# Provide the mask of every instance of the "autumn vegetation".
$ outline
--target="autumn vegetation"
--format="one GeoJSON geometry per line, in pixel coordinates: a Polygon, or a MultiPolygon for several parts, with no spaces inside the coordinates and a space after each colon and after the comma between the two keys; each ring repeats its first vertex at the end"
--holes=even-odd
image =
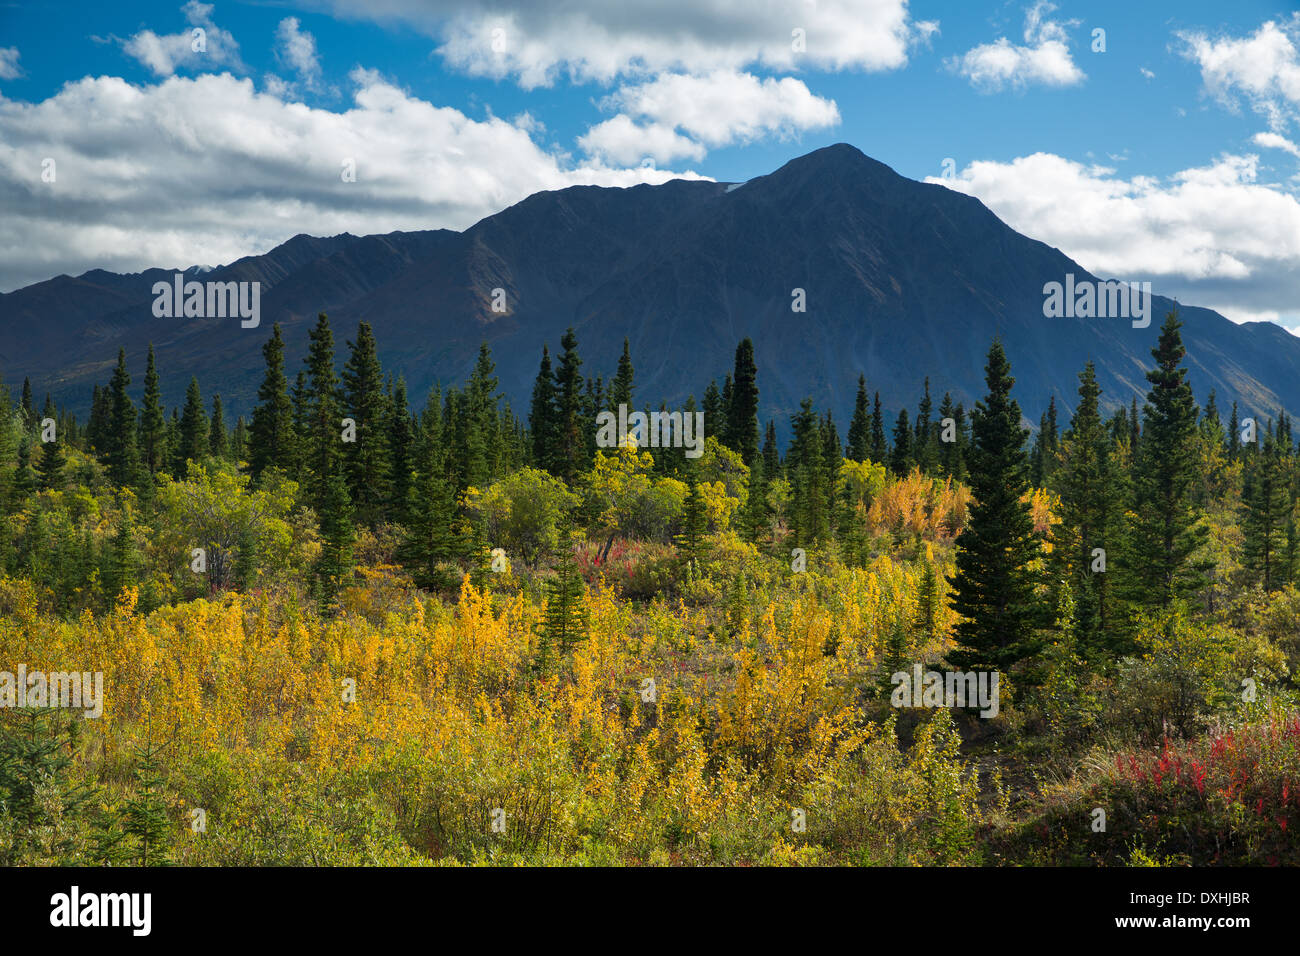
{"type": "Polygon", "coordinates": [[[1293,676],[1300,661],[1300,467],[1288,417],[1276,411],[1195,404],[1175,316],[1165,322],[1143,396],[1101,396],[1089,366],[1072,385],[1069,422],[1053,400],[1030,441],[1001,344],[988,352],[987,393],[969,410],[948,396],[887,417],[863,381],[847,429],[806,401],[791,419],[786,447],[758,416],[759,376],[748,340],[737,347],[735,369],[677,410],[704,411],[708,438],[698,459],[677,448],[597,447],[597,410],[652,405],[637,390],[629,348],[610,379],[584,376],[573,330],[543,356],[526,417],[503,402],[487,346],[465,385],[437,388],[412,412],[404,383],[383,374],[372,329],[362,322],[339,372],[328,318],[319,316],[302,370],[286,368],[279,326],[265,345],[266,373],[255,410],[231,423],[193,380],[181,409],[166,413],[151,352],[138,400],[122,355],[110,383],[95,388],[89,420],[0,387],[0,669],[103,671],[103,716],[56,708],[0,708],[0,864],[374,865],[483,864],[634,865],[1200,865],[1300,863],[1300,715],[1293,676]],[[919,664],[926,670],[995,670],[1002,674],[1000,712],[892,706],[890,676],[919,664]]]}

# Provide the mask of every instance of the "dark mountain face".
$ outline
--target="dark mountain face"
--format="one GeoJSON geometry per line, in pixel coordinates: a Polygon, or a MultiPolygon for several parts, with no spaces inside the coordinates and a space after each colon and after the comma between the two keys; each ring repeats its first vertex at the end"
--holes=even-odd
{"type": "MultiPolygon", "coordinates": [[[[206,396],[220,390],[229,415],[249,412],[262,375],[261,348],[276,321],[283,325],[292,378],[317,312],[329,313],[342,361],[359,319],[373,324],[386,370],[405,376],[415,406],[434,382],[459,383],[468,375],[481,341],[491,344],[502,387],[518,414],[525,415],[543,343],[555,350],[567,325],[577,328],[585,374],[612,376],[625,335],[631,343],[639,403],[680,403],[729,371],[735,346],[746,335],[756,344],[762,415],[784,424],[806,394],[846,426],[860,373],[889,410],[916,405],[928,374],[936,407],[945,390],[970,407],[984,392],[982,363],[992,337],[1001,335],[1017,380],[1015,394],[1033,423],[1054,394],[1066,417],[1075,404],[1078,371],[1091,358],[1108,407],[1142,394],[1159,326],[1174,303],[1155,295],[1148,328],[1135,328],[1128,318],[1045,318],[1045,283],[1096,279],[1057,250],[1012,231],[978,201],[945,188],[907,180],[848,145],[837,145],[798,158],[771,174],[740,185],[682,181],[623,189],[579,187],[534,195],[460,233],[440,231],[321,239],[299,235],[273,250],[190,278],[261,281],[261,325],[244,330],[237,319],[154,318],[151,287],[174,273],[159,269],[124,277],[96,270],[77,278],[62,276],[0,297],[0,360],[10,384],[30,376],[34,390],[85,412],[93,383],[107,380],[119,346],[124,346],[138,393],[148,344],[154,344],[168,404],[179,404],[190,375],[198,375],[206,396]]],[[[1180,307],[1192,384],[1200,400],[1215,388],[1221,410],[1238,401],[1242,416],[1300,412],[1300,340],[1270,323],[1237,326],[1210,310],[1180,307]]]]}

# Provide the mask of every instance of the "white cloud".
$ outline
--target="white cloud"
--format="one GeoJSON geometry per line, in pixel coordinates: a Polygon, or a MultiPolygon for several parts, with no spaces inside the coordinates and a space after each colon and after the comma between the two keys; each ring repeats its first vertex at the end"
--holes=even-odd
{"type": "Polygon", "coordinates": [[[24,73],[17,63],[20,57],[19,50],[15,47],[0,48],[0,79],[9,80],[18,78],[24,73]]]}
{"type": "Polygon", "coordinates": [[[1120,177],[1113,168],[1084,165],[1052,154],[1038,153],[1009,162],[975,162],[952,180],[928,179],[979,198],[997,215],[1020,232],[1055,246],[1096,275],[1132,280],[1153,280],[1158,291],[1238,317],[1274,312],[1293,315],[1300,296],[1300,200],[1286,189],[1257,183],[1258,157],[1225,155],[1210,165],[1185,170],[1165,179],[1144,176],[1120,177]]]}
{"type": "Polygon", "coordinates": [[[1300,146],[1280,134],[1269,132],[1256,133],[1252,140],[1256,145],[1266,148],[1280,149],[1300,158],[1300,146]]]}
{"type": "Polygon", "coordinates": [[[279,22],[276,34],[277,45],[276,52],[278,58],[289,65],[308,89],[315,89],[320,85],[321,69],[314,36],[307,32],[300,30],[299,20],[294,17],[287,17],[279,22]]]}
{"type": "Polygon", "coordinates": [[[1155,78],[1156,74],[1151,70],[1145,67],[1140,67],[1140,73],[1145,79],[1150,80],[1155,78]]]}
{"type": "Polygon", "coordinates": [[[604,156],[608,162],[631,163],[645,156],[664,163],[682,157],[700,159],[708,149],[770,136],[788,140],[803,131],[831,127],[841,122],[835,102],[813,95],[802,81],[790,77],[760,79],[752,74],[718,70],[703,76],[667,74],[645,83],[624,87],[602,100],[602,108],[622,110],[621,114],[592,128],[578,143],[588,154],[604,156]]]}
{"type": "Polygon", "coordinates": [[[1204,33],[1184,31],[1178,34],[1183,43],[1182,55],[1198,63],[1207,92],[1232,109],[1237,108],[1237,94],[1244,96],[1255,110],[1266,117],[1274,131],[1279,131],[1300,114],[1300,12],[1286,22],[1267,21],[1252,35],[1246,38],[1226,37],[1212,39],[1204,33]]]}
{"type": "Polygon", "coordinates": [[[963,76],[977,89],[986,92],[997,92],[1007,88],[1022,89],[1030,85],[1069,86],[1082,82],[1086,77],[1072,60],[1066,26],[1073,26],[1074,22],[1062,23],[1046,18],[1057,8],[1046,0],[1040,0],[1027,10],[1023,35],[1025,45],[1016,45],[1003,36],[994,42],[975,47],[961,57],[950,58],[947,62],[948,67],[963,76]]]}
{"type": "Polygon", "coordinates": [[[178,34],[162,35],[146,29],[121,42],[124,51],[150,69],[156,76],[169,77],[182,68],[198,71],[216,70],[227,67],[241,71],[245,69],[240,58],[238,44],[231,33],[216,26],[212,19],[213,5],[201,3],[197,0],[189,0],[181,9],[190,27],[178,34]]]}
{"type": "Polygon", "coordinates": [[[617,78],[669,71],[701,73],[716,69],[739,70],[754,64],[781,71],[800,68],[886,70],[905,66],[911,46],[929,41],[938,24],[911,20],[907,0],[603,0],[569,0],[562,4],[543,4],[525,0],[497,0],[489,5],[477,0],[310,0],[316,6],[342,16],[405,24],[439,40],[438,51],[449,65],[474,75],[513,77],[524,87],[549,86],[564,72],[581,81],[609,82],[617,78]],[[804,30],[805,50],[796,52],[791,33],[804,30]]]}
{"type": "Polygon", "coordinates": [[[322,235],[465,227],[535,192],[578,184],[625,186],[699,176],[662,170],[568,163],[565,157],[542,149],[530,138],[527,121],[515,124],[493,117],[480,121],[409,95],[370,71],[356,70],[351,77],[357,86],[350,109],[338,112],[285,102],[228,73],[170,78],[155,85],[137,86],[115,77],[89,77],[67,84],[55,96],[33,105],[0,98],[0,233],[0,288],[9,289],[56,274],[98,267],[119,271],[220,263],[268,249],[299,232],[322,235]],[[41,182],[42,159],[56,159],[57,181],[41,182]],[[340,175],[344,159],[355,159],[357,182],[344,183],[340,175]]]}
{"type": "Polygon", "coordinates": [[[600,158],[603,162],[624,165],[633,165],[648,159],[656,163],[666,163],[682,158],[701,160],[707,152],[702,145],[677,133],[669,126],[657,123],[638,124],[626,115],[621,114],[590,128],[587,133],[578,139],[578,144],[588,156],[600,158]]]}

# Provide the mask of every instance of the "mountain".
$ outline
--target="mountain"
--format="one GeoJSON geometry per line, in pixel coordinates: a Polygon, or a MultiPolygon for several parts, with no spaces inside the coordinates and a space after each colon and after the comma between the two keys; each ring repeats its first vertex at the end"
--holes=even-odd
{"type": "MultiPolygon", "coordinates": [[[[1093,359],[1108,408],[1142,394],[1159,326],[1174,302],[1154,295],[1149,328],[1137,329],[1126,319],[1044,318],[1044,284],[1097,279],[1056,249],[1011,230],[978,200],[937,185],[911,181],[846,144],[816,150],[745,184],[681,181],[627,188],[576,187],[534,195],[460,232],[442,230],[374,236],[294,237],[274,250],[189,276],[206,281],[260,281],[261,325],[243,330],[238,319],[154,318],[151,288],[173,271],[62,276],[0,296],[0,367],[11,384],[30,376],[35,392],[85,412],[93,383],[106,382],[120,346],[125,348],[138,395],[148,343],[155,345],[166,401],[179,405],[191,374],[198,376],[206,396],[220,390],[229,416],[250,410],[262,372],[261,348],[276,321],[282,323],[292,375],[318,311],[330,314],[341,365],[359,319],[372,323],[386,370],[404,375],[417,408],[434,382],[463,382],[483,340],[491,345],[502,387],[518,414],[525,415],[543,343],[555,350],[566,326],[576,327],[586,375],[611,377],[625,336],[630,340],[639,402],[681,402],[730,370],[735,346],[746,335],[754,340],[763,415],[783,426],[806,394],[846,426],[860,373],[890,411],[916,405],[928,374],[936,406],[946,390],[969,406],[984,393],[982,364],[992,337],[1001,335],[1017,380],[1015,394],[1032,423],[1054,394],[1065,415],[1074,407],[1078,370],[1093,359]],[[807,311],[791,311],[795,289],[802,289],[807,311]],[[496,289],[504,290],[504,312],[492,310],[496,289]]],[[[1243,417],[1300,413],[1300,341],[1273,323],[1236,325],[1214,311],[1179,305],[1191,382],[1201,402],[1213,387],[1222,410],[1237,400],[1243,417]]]]}

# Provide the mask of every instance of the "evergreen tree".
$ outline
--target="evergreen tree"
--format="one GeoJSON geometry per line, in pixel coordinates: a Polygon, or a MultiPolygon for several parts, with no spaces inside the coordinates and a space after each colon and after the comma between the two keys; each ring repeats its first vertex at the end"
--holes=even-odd
{"type": "Polygon", "coordinates": [[[1288,522],[1291,518],[1291,504],[1287,489],[1289,484],[1279,450],[1270,429],[1262,452],[1247,465],[1249,480],[1243,494],[1241,513],[1241,527],[1244,535],[1243,564],[1255,574],[1265,591],[1275,590],[1285,585],[1290,577],[1286,559],[1288,522]]]}
{"type": "Polygon", "coordinates": [[[93,387],[91,409],[86,430],[86,440],[90,449],[103,459],[106,455],[109,443],[110,419],[111,413],[109,391],[97,384],[93,387]]]}
{"type": "Polygon", "coordinates": [[[248,463],[250,473],[255,481],[269,468],[277,468],[291,475],[295,469],[295,425],[293,405],[290,399],[284,361],[284,346],[278,322],[273,327],[272,336],[262,349],[267,369],[258,391],[258,404],[255,408],[249,425],[248,446],[248,463]]]}
{"type": "Polygon", "coordinates": [[[758,402],[757,371],[752,340],[747,337],[740,342],[735,353],[735,363],[731,397],[728,409],[728,433],[730,447],[739,453],[747,466],[751,465],[758,454],[758,402]]]}
{"type": "Polygon", "coordinates": [[[164,781],[156,750],[151,744],[136,751],[135,792],[126,802],[124,828],[126,835],[135,839],[139,854],[132,862],[140,866],[169,866],[170,862],[167,854],[169,825],[166,805],[162,796],[164,781]]]}
{"type": "Polygon", "coordinates": [[[225,424],[221,397],[219,393],[213,396],[213,409],[210,423],[208,445],[208,452],[217,459],[225,459],[229,453],[229,438],[225,424]]]}
{"type": "Polygon", "coordinates": [[[42,443],[40,460],[38,464],[39,478],[39,486],[43,491],[62,490],[64,483],[64,473],[65,458],[62,448],[62,441],[58,436],[56,428],[56,440],[42,443]]]}
{"type": "Polygon", "coordinates": [[[810,398],[805,398],[797,415],[792,417],[793,438],[787,456],[787,466],[792,494],[791,521],[795,545],[806,548],[824,540],[829,530],[829,508],[832,490],[828,487],[824,437],[810,398]]]}
{"type": "Polygon", "coordinates": [[[34,400],[30,380],[25,377],[22,390],[20,408],[23,418],[24,429],[29,429],[34,421],[35,415],[34,400]]]}
{"type": "Polygon", "coordinates": [[[245,463],[247,458],[249,435],[247,426],[244,418],[241,414],[237,418],[233,433],[231,448],[231,458],[237,463],[245,463]]]}
{"type": "Polygon", "coordinates": [[[143,465],[152,475],[168,466],[166,435],[166,419],[162,400],[159,376],[156,369],[154,350],[151,343],[148,350],[143,401],[140,418],[140,446],[143,465]]]}
{"type": "Polygon", "coordinates": [[[557,415],[558,424],[556,456],[557,476],[570,484],[586,466],[587,443],[586,430],[590,422],[583,422],[582,377],[580,371],[582,361],[578,354],[576,334],[570,326],[561,341],[562,353],[556,373],[557,415]]]}
{"type": "Polygon", "coordinates": [[[388,516],[399,523],[405,523],[407,519],[407,509],[413,484],[416,449],[415,426],[409,409],[406,384],[404,378],[398,377],[390,406],[388,429],[388,444],[390,452],[391,480],[388,516]]]}
{"type": "Polygon", "coordinates": [[[1118,555],[1121,526],[1121,478],[1112,461],[1110,439],[1100,417],[1099,404],[1100,389],[1096,382],[1094,364],[1089,361],[1079,376],[1080,401],[1062,445],[1062,463],[1052,482],[1060,497],[1061,523],[1056,531],[1060,539],[1054,553],[1074,594],[1074,628],[1085,656],[1096,659],[1105,651],[1115,656],[1123,652],[1112,626],[1110,571],[1093,568],[1100,557],[1118,555]],[[1095,549],[1102,549],[1103,555],[1094,555],[1095,549]]]}
{"type": "Polygon", "coordinates": [[[325,480],[324,500],[319,511],[322,548],[316,569],[323,608],[331,605],[340,589],[348,584],[353,573],[353,548],[355,533],[352,518],[352,509],[340,460],[336,457],[332,463],[333,470],[325,480]]]}
{"type": "Polygon", "coordinates": [[[893,437],[893,447],[890,462],[891,470],[900,477],[906,476],[910,471],[913,464],[912,441],[912,433],[906,408],[902,408],[899,412],[896,422],[893,437]]]}
{"type": "Polygon", "coordinates": [[[878,390],[874,395],[874,400],[871,424],[871,446],[870,457],[873,462],[879,464],[885,464],[889,457],[889,450],[885,436],[882,407],[878,390]]]}
{"type": "Polygon", "coordinates": [[[973,442],[968,455],[973,502],[968,522],[956,542],[956,573],[951,580],[950,606],[962,617],[954,629],[957,648],[948,655],[948,662],[957,669],[1006,671],[1037,654],[1041,644],[1036,631],[1044,622],[1044,611],[1036,593],[1036,576],[1030,565],[1039,558],[1040,543],[1035,535],[1029,505],[1024,499],[1029,489],[1027,457],[1024,448],[1027,432],[1020,426],[1021,410],[1010,394],[1014,381],[1001,342],[995,339],[986,364],[987,397],[972,412],[973,442]]]}
{"type": "Polygon", "coordinates": [[[567,653],[589,636],[589,616],[584,603],[585,589],[573,555],[574,545],[572,527],[566,522],[560,531],[559,556],[555,576],[546,583],[546,606],[543,618],[537,625],[539,648],[534,667],[541,673],[547,673],[554,667],[557,657],[567,653]]]}
{"type": "Polygon", "coordinates": [[[725,437],[727,417],[727,411],[721,394],[715,381],[711,381],[706,389],[702,405],[706,434],[721,439],[725,437]]]}
{"type": "Polygon", "coordinates": [[[205,460],[209,449],[210,431],[197,378],[192,376],[187,390],[185,404],[180,419],[180,444],[176,454],[173,472],[179,479],[187,474],[187,460],[199,463],[205,460]]]}
{"type": "Polygon", "coordinates": [[[869,408],[869,401],[865,385],[865,377],[860,374],[854,409],[848,433],[848,458],[857,461],[865,461],[870,459],[871,451],[871,416],[869,408]]]}
{"type": "Polygon", "coordinates": [[[364,524],[373,524],[378,520],[389,490],[389,451],[386,432],[387,401],[383,391],[383,375],[375,340],[370,324],[363,321],[359,323],[355,342],[348,342],[349,356],[342,373],[343,401],[354,424],[354,440],[341,444],[349,496],[358,519],[364,524]]]}
{"type": "Polygon", "coordinates": [[[780,454],[778,448],[774,421],[770,419],[766,427],[763,451],[765,473],[769,480],[780,476],[780,454]]]}
{"type": "Polygon", "coordinates": [[[1231,459],[1237,460],[1240,456],[1241,448],[1240,434],[1241,430],[1237,404],[1235,400],[1233,403],[1228,435],[1228,448],[1231,459]]]}
{"type": "Polygon", "coordinates": [[[700,491],[693,467],[688,475],[688,493],[684,504],[682,522],[682,530],[676,541],[680,553],[689,569],[690,574],[698,576],[705,551],[705,538],[707,534],[708,524],[703,498],[700,491]]]}
{"type": "Polygon", "coordinates": [[[556,388],[548,348],[544,345],[540,367],[533,389],[529,420],[533,465],[558,476],[562,469],[559,453],[559,414],[556,402],[556,388]]]}
{"type": "MultiPolygon", "coordinates": [[[[305,422],[306,451],[303,477],[307,484],[309,496],[321,517],[323,530],[326,508],[331,502],[337,506],[346,495],[346,481],[342,482],[343,496],[330,486],[341,466],[342,420],[339,409],[339,381],[335,370],[333,336],[326,313],[319,313],[317,324],[309,333],[309,347],[306,359],[306,377],[302,399],[305,422]]],[[[333,517],[342,539],[343,511],[333,517]]],[[[347,535],[351,535],[350,502],[346,508],[347,535]]]]}
{"type": "Polygon", "coordinates": [[[1185,351],[1180,336],[1181,321],[1171,312],[1162,326],[1158,346],[1151,351],[1157,366],[1146,374],[1150,384],[1140,442],[1133,470],[1133,520],[1130,537],[1130,554],[1126,563],[1128,599],[1138,607],[1167,608],[1178,598],[1189,596],[1201,588],[1208,565],[1191,559],[1208,534],[1191,505],[1191,492],[1196,475],[1194,439],[1198,410],[1181,364],[1185,351]]]}
{"type": "Polygon", "coordinates": [[[453,528],[456,518],[456,506],[452,489],[444,478],[431,450],[426,448],[415,482],[414,492],[407,504],[408,519],[407,528],[398,553],[399,559],[410,572],[417,586],[432,590],[445,589],[455,582],[440,566],[458,559],[461,550],[460,542],[453,528]]]}
{"type": "Polygon", "coordinates": [[[934,470],[937,460],[937,451],[931,419],[932,411],[932,402],[929,384],[929,376],[924,379],[924,394],[919,407],[915,430],[915,445],[914,458],[922,473],[931,474],[934,470]]]}
{"type": "Polygon", "coordinates": [[[950,393],[945,393],[940,409],[938,453],[938,462],[941,472],[957,480],[963,480],[965,476],[965,455],[964,412],[959,405],[954,404],[950,393]],[[941,440],[950,433],[952,441],[941,440]],[[952,421],[952,426],[949,430],[944,422],[952,421]]]}
{"type": "Polygon", "coordinates": [[[12,484],[12,490],[14,501],[10,508],[11,511],[21,510],[22,505],[30,495],[36,491],[39,483],[38,475],[31,465],[31,452],[30,439],[24,435],[19,442],[17,456],[17,466],[14,473],[12,484]]]}
{"type": "Polygon", "coordinates": [[[115,604],[123,589],[135,585],[137,581],[137,573],[141,563],[139,551],[135,541],[133,516],[128,508],[122,507],[116,530],[100,577],[103,582],[105,599],[110,607],[115,604]]]}
{"type": "Polygon", "coordinates": [[[133,486],[139,477],[139,462],[136,444],[137,419],[134,405],[127,391],[131,380],[126,368],[125,350],[120,348],[117,364],[109,386],[110,398],[108,429],[105,438],[105,456],[109,480],[117,486],[133,486]]]}
{"type": "Polygon", "coordinates": [[[619,360],[616,375],[611,385],[609,402],[610,410],[617,414],[619,404],[626,405],[630,413],[633,409],[634,377],[634,371],[630,356],[629,340],[625,337],[622,354],[619,360]]]}

